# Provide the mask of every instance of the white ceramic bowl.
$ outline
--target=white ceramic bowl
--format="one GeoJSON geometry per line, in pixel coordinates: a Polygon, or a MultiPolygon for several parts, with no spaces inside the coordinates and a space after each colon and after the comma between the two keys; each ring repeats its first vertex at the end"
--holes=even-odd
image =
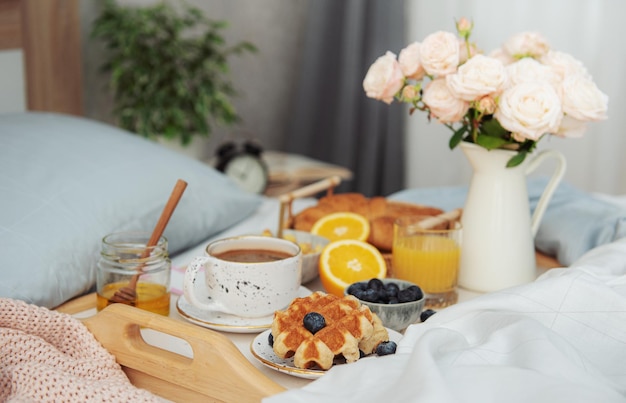
{"type": "Polygon", "coordinates": [[[319,276],[319,258],[322,250],[330,241],[326,238],[303,231],[285,229],[283,232],[283,238],[289,239],[299,244],[303,252],[302,273],[302,284],[308,283],[319,276]]]}
{"type": "MultiPolygon", "coordinates": [[[[405,330],[410,325],[414,323],[418,323],[425,303],[425,298],[423,292],[420,300],[393,304],[381,303],[377,303],[366,301],[359,299],[361,303],[369,307],[372,312],[377,314],[385,327],[401,332],[405,330]]],[[[410,286],[417,286],[414,283],[402,280],[391,278],[380,279],[385,286],[389,283],[393,283],[397,284],[400,290],[406,289],[410,286]]],[[[349,286],[344,290],[344,294],[348,295],[349,286]]],[[[367,284],[369,281],[363,281],[358,284],[367,284]]]]}

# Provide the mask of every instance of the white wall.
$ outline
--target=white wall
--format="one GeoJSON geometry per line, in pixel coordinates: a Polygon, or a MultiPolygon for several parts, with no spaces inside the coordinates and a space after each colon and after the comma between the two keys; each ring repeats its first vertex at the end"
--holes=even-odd
{"type": "MultiPolygon", "coordinates": [[[[626,35],[626,25],[623,20],[626,10],[626,2],[614,0],[407,0],[407,20],[410,25],[407,42],[420,41],[427,35],[438,30],[455,31],[454,21],[463,16],[473,20],[475,25],[472,37],[479,47],[488,52],[500,46],[509,36],[522,31],[538,31],[546,37],[553,48],[569,53],[584,63],[600,89],[609,96],[609,120],[590,124],[589,129],[583,138],[577,139],[544,138],[539,144],[539,149],[553,148],[563,152],[568,161],[568,170],[565,177],[566,181],[584,190],[621,194],[626,193],[626,137],[623,130],[626,125],[625,100],[626,86],[626,48],[621,44],[626,35]]],[[[454,185],[467,184],[469,180],[469,166],[459,150],[450,151],[447,146],[451,132],[437,123],[427,123],[425,114],[416,114],[407,119],[407,133],[408,187],[454,185]]]]}

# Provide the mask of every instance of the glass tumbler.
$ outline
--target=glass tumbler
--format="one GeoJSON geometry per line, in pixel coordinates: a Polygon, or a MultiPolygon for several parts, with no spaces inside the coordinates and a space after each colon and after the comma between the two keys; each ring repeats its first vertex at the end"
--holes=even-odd
{"type": "Polygon", "coordinates": [[[100,257],[97,267],[97,308],[99,312],[111,303],[122,303],[163,315],[169,315],[170,309],[170,285],[171,263],[167,250],[168,242],[166,238],[162,236],[155,246],[147,247],[151,234],[146,232],[120,232],[107,235],[102,239],[100,257]]]}
{"type": "Polygon", "coordinates": [[[456,303],[458,299],[457,288],[460,261],[462,234],[461,224],[457,222],[450,224],[450,228],[442,229],[423,229],[419,224],[423,217],[403,217],[396,220],[394,224],[394,237],[392,251],[392,266],[393,276],[400,279],[410,281],[420,286],[426,297],[425,306],[429,308],[441,308],[456,303]]]}

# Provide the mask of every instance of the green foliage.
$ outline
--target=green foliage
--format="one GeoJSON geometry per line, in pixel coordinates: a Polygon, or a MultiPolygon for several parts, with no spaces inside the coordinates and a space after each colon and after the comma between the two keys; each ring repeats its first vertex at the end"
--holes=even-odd
{"type": "Polygon", "coordinates": [[[162,136],[172,139],[179,138],[183,145],[188,144],[194,135],[210,135],[213,124],[231,125],[239,119],[230,100],[236,93],[228,78],[229,70],[227,59],[230,55],[256,51],[255,46],[245,41],[230,47],[226,45],[221,33],[227,25],[224,21],[213,21],[205,17],[201,10],[188,6],[178,11],[166,2],[141,8],[120,6],[113,0],[107,0],[102,12],[93,24],[92,37],[103,41],[108,54],[107,61],[101,68],[110,75],[109,83],[114,93],[114,115],[121,127],[138,134],[152,138],[162,136]]]}

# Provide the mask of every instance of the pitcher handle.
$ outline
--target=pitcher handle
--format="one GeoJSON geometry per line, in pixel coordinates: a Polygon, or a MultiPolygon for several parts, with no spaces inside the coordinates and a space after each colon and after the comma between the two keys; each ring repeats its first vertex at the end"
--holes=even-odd
{"type": "Polygon", "coordinates": [[[531,229],[533,238],[534,238],[538,230],[541,220],[549,202],[552,197],[555,190],[565,174],[567,164],[564,155],[558,151],[554,150],[543,150],[536,157],[531,160],[526,169],[526,175],[532,173],[546,158],[555,158],[557,162],[557,166],[539,200],[532,216],[531,223],[531,229]]]}

